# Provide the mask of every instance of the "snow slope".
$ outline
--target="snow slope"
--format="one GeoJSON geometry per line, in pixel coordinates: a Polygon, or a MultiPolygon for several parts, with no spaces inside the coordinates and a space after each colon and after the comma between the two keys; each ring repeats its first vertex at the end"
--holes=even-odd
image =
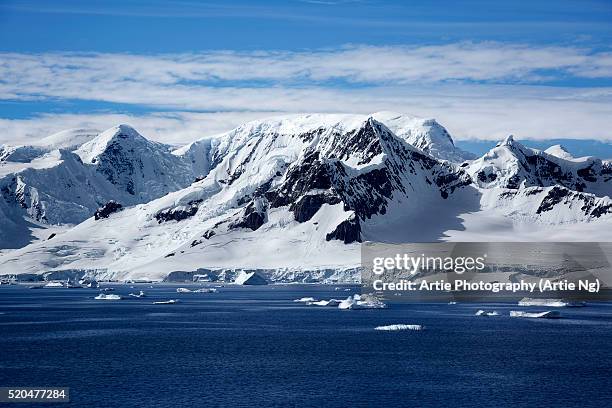
{"type": "MultiPolygon", "coordinates": [[[[48,160],[62,163],[33,170],[34,174],[73,169],[76,184],[81,167],[88,170],[85,179],[103,182],[82,200],[108,187],[108,199],[117,196],[124,207],[97,219],[91,218],[49,240],[37,242],[0,256],[0,269],[4,273],[89,273],[102,278],[129,279],[163,279],[171,274],[198,273],[234,274],[240,269],[266,271],[267,278],[304,281],[312,277],[331,280],[349,278],[361,261],[359,243],[366,240],[390,242],[425,242],[445,240],[572,240],[581,239],[611,241],[612,205],[610,198],[610,164],[594,158],[572,159],[526,148],[510,137],[479,159],[460,163],[451,138],[434,123],[381,112],[372,116],[316,114],[275,118],[247,123],[225,134],[196,142],[171,152],[167,146],[149,142],[130,128],[118,126],[79,147],[75,154],[63,151],[48,160]],[[375,117],[393,124],[393,131],[375,117]]],[[[45,214],[68,213],[72,207],[50,211],[49,205],[43,207],[45,214]]],[[[35,209],[35,194],[29,193],[26,208],[35,209]]],[[[59,179],[50,179],[41,185],[57,185],[59,179]]],[[[66,187],[64,197],[78,194],[66,187]]],[[[10,208],[0,207],[11,221],[10,208]]]]}
{"type": "Polygon", "coordinates": [[[121,125],[112,128],[93,138],[86,137],[82,132],[62,132],[40,142],[48,152],[30,157],[26,153],[34,150],[28,148],[12,150],[0,164],[0,199],[7,209],[0,216],[0,248],[23,246],[32,239],[31,231],[22,228],[19,236],[16,240],[14,224],[25,226],[32,223],[40,223],[39,227],[58,224],[76,224],[92,216],[96,209],[112,199],[126,206],[149,201],[189,185],[195,178],[192,165],[172,153],[169,146],[149,141],[127,125],[121,125]],[[73,152],[67,149],[52,149],[52,147],[78,148],[73,152]]]}

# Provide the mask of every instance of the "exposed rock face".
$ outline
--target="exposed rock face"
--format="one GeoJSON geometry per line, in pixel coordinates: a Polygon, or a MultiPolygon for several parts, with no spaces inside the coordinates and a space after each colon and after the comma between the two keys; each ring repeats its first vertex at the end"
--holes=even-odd
{"type": "Polygon", "coordinates": [[[554,186],[547,194],[541,202],[536,212],[538,215],[555,209],[555,205],[565,202],[565,204],[573,204],[571,203],[581,204],[580,209],[585,215],[598,218],[606,214],[612,214],[612,204],[608,200],[604,200],[593,195],[572,191],[566,188],[559,186],[554,186]]]}
{"type": "MultiPolygon", "coordinates": [[[[229,229],[247,228],[254,231],[261,227],[266,221],[266,209],[267,205],[264,199],[258,199],[248,204],[244,209],[243,213],[239,219],[229,224],[229,229]]],[[[212,235],[208,234],[209,239],[212,235]]]]}
{"type": "Polygon", "coordinates": [[[342,241],[346,244],[357,242],[362,242],[361,237],[361,228],[359,222],[357,218],[353,216],[346,220],[341,222],[334,230],[326,235],[326,241],[334,240],[338,240],[342,241]]]}
{"type": "Polygon", "coordinates": [[[185,205],[163,210],[155,214],[155,219],[160,223],[171,221],[182,221],[194,216],[197,212],[200,204],[203,200],[194,200],[189,202],[185,205]]]}
{"type": "Polygon", "coordinates": [[[310,220],[317,212],[323,204],[328,204],[332,205],[337,204],[342,201],[339,196],[329,192],[324,192],[317,194],[312,194],[304,195],[295,202],[290,205],[290,209],[294,214],[295,220],[299,222],[305,222],[310,220]]]}
{"type": "Polygon", "coordinates": [[[103,206],[98,209],[95,213],[94,216],[95,220],[99,220],[103,218],[108,218],[110,215],[123,209],[122,205],[116,202],[111,200],[103,206]]]}

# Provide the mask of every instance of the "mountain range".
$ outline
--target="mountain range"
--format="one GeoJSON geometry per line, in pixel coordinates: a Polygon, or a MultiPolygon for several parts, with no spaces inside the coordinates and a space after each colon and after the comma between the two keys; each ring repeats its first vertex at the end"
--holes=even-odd
{"type": "Polygon", "coordinates": [[[360,242],[501,241],[609,241],[612,237],[612,163],[592,157],[575,158],[558,145],[544,151],[529,149],[509,136],[480,158],[457,148],[447,130],[437,122],[388,112],[369,115],[312,114],[288,116],[250,122],[224,134],[177,147],[150,141],[128,125],[119,125],[99,134],[87,129],[65,131],[30,145],[0,146],[0,274],[50,274],[55,277],[84,273],[110,279],[156,279],[193,274],[230,274],[239,269],[264,270],[274,278],[287,281],[342,280],[359,268],[360,242]]]}

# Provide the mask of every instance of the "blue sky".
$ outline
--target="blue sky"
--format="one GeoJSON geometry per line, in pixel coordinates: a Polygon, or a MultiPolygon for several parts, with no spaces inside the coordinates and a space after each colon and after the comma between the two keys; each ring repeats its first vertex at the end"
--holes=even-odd
{"type": "Polygon", "coordinates": [[[244,121],[277,114],[304,112],[349,112],[364,113],[386,110],[437,118],[457,140],[502,138],[510,132],[523,139],[563,138],[612,140],[612,2],[608,1],[463,1],[343,1],[339,0],[233,1],[67,1],[4,0],[0,4],[0,142],[14,139],[28,141],[68,127],[110,127],[117,121],[128,121],[149,137],[176,143],[226,130],[244,121]]]}

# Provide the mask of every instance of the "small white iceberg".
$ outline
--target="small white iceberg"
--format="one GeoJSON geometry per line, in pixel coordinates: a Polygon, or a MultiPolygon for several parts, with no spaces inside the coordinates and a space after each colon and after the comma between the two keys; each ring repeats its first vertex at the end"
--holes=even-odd
{"type": "Polygon", "coordinates": [[[374,330],[381,331],[396,331],[407,330],[420,331],[424,329],[425,328],[421,325],[413,324],[392,324],[394,325],[379,326],[374,328],[374,330]]]}
{"type": "Polygon", "coordinates": [[[130,293],[129,296],[139,298],[147,297],[146,296],[145,292],[141,290],[140,292],[136,294],[134,293],[130,293]]]}
{"type": "Polygon", "coordinates": [[[351,297],[350,296],[346,299],[341,301],[338,306],[339,309],[347,310],[366,309],[375,309],[386,308],[387,305],[374,296],[372,295],[362,295],[356,294],[351,297]]]}
{"type": "Polygon", "coordinates": [[[328,300],[323,300],[311,302],[306,303],[309,305],[317,306],[332,307],[338,307],[341,302],[340,300],[335,299],[332,299],[328,300]]]}
{"type": "Polygon", "coordinates": [[[172,300],[160,301],[156,301],[152,303],[154,304],[174,304],[179,303],[179,300],[175,299],[170,299],[172,300]]]}
{"type": "Polygon", "coordinates": [[[299,299],[296,299],[292,302],[308,303],[312,302],[316,302],[316,299],[312,297],[303,297],[299,299]]]}
{"type": "Polygon", "coordinates": [[[496,311],[491,311],[479,310],[474,314],[477,316],[484,316],[486,317],[497,316],[500,314],[496,311]]]}
{"type": "Polygon", "coordinates": [[[177,288],[176,291],[178,293],[192,293],[192,290],[191,290],[187,288],[179,287],[181,288],[177,288]]]}
{"type": "Polygon", "coordinates": [[[64,282],[52,281],[44,285],[45,288],[62,288],[66,286],[64,282]]]}
{"type": "Polygon", "coordinates": [[[191,291],[194,293],[217,293],[218,291],[217,289],[213,288],[201,288],[199,289],[191,291]]]}
{"type": "Polygon", "coordinates": [[[448,305],[455,305],[458,303],[455,301],[450,301],[449,300],[448,305]]]}
{"type": "Polygon", "coordinates": [[[120,300],[122,299],[121,296],[113,294],[100,294],[94,298],[97,300],[120,300]]]}
{"type": "Polygon", "coordinates": [[[525,297],[518,302],[518,306],[527,306],[550,307],[582,307],[587,306],[585,302],[566,301],[561,299],[545,299],[531,298],[525,297]]]}
{"type": "Polygon", "coordinates": [[[556,311],[534,312],[514,311],[510,311],[510,317],[534,318],[543,318],[554,319],[561,318],[560,312],[556,311]]]}

